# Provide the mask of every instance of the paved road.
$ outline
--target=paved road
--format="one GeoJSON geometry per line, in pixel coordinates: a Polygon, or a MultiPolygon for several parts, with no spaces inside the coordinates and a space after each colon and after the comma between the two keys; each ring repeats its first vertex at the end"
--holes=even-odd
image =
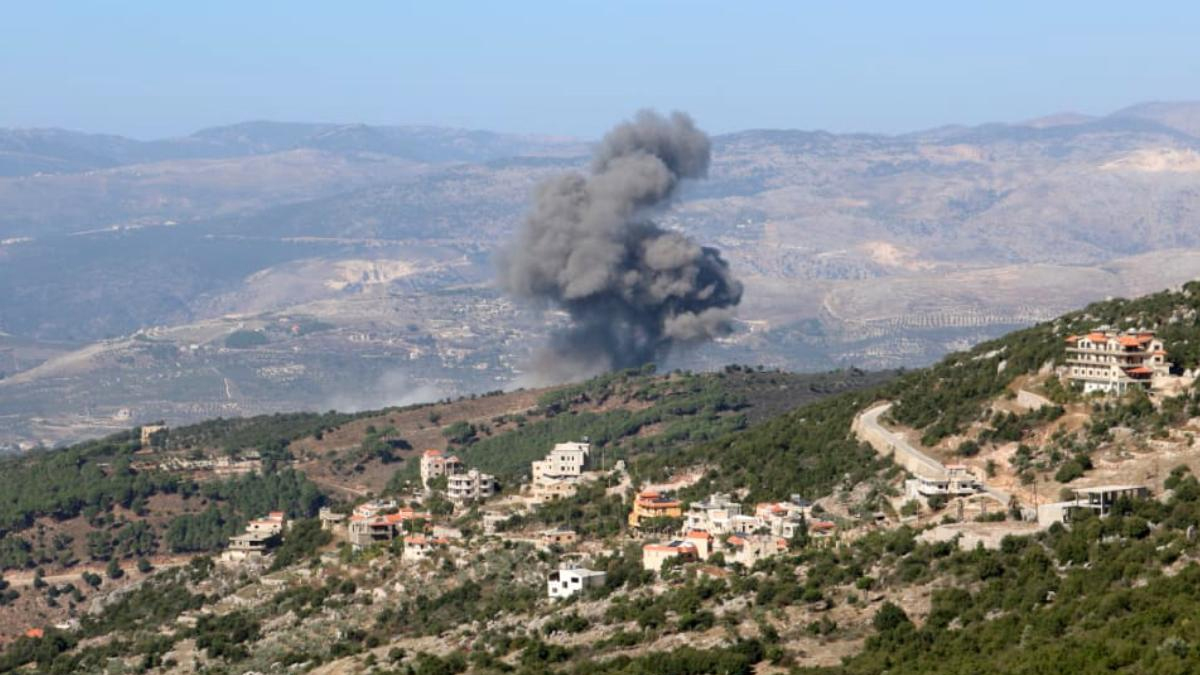
{"type": "MultiPolygon", "coordinates": [[[[923,473],[929,478],[937,478],[946,476],[948,472],[943,464],[913,445],[901,435],[890,430],[879,423],[879,418],[891,408],[892,404],[889,402],[876,405],[860,413],[860,423],[867,434],[865,440],[875,447],[877,451],[884,452],[877,442],[872,442],[871,435],[883,441],[887,450],[907,457],[909,461],[900,463],[916,473],[912,467],[924,468],[923,473]]],[[[1006,506],[1010,499],[1009,493],[984,484],[983,491],[1006,506]]]]}
{"type": "MultiPolygon", "coordinates": [[[[891,408],[893,404],[889,402],[879,404],[868,409],[861,413],[860,420],[864,429],[885,439],[886,449],[894,453],[906,456],[911,461],[903,463],[910,466],[915,465],[924,468],[928,478],[940,478],[946,476],[947,472],[944,465],[914,446],[902,436],[882,426],[879,422],[879,418],[891,408]]],[[[871,443],[878,450],[883,451],[876,443],[871,443]]]]}

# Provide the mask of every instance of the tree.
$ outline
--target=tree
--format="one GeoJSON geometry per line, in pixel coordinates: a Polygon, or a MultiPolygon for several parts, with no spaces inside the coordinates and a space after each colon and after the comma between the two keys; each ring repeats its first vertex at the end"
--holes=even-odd
{"type": "Polygon", "coordinates": [[[111,579],[119,579],[124,576],[124,572],[120,566],[116,558],[111,558],[106,567],[106,576],[111,579]]]}
{"type": "Polygon", "coordinates": [[[882,633],[894,630],[905,624],[911,625],[911,622],[902,608],[887,600],[881,607],[873,619],[873,625],[876,630],[882,633]]]}

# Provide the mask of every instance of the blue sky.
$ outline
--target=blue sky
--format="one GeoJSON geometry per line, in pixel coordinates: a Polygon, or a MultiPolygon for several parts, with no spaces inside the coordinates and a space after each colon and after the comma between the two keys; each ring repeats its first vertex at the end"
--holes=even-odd
{"type": "Polygon", "coordinates": [[[48,2],[7,3],[0,22],[0,126],[56,126],[148,138],[187,133],[201,127],[253,119],[444,125],[593,137],[639,107],[687,110],[713,132],[762,127],[898,132],[946,124],[1013,121],[1065,110],[1102,114],[1139,101],[1200,99],[1200,3],[1013,2],[621,2],[258,2],[48,2]]]}

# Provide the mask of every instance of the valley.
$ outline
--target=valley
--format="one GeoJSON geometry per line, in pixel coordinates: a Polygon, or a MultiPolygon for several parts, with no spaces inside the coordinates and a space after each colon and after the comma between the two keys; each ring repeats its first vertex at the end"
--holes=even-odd
{"type": "MultiPolygon", "coordinates": [[[[533,187],[550,176],[582,165],[588,148],[582,141],[417,128],[255,123],[202,131],[190,137],[152,144],[55,132],[4,132],[0,148],[21,157],[0,180],[0,194],[9,206],[0,222],[0,356],[0,448],[25,449],[95,437],[122,423],[191,422],[210,416],[335,407],[358,409],[520,386],[531,353],[563,319],[536,306],[515,306],[495,289],[494,254],[519,223],[533,187]],[[247,325],[257,330],[290,322],[329,324],[310,336],[275,335],[265,344],[225,350],[222,340],[247,325]]],[[[747,288],[733,335],[716,343],[672,354],[664,367],[700,370],[741,362],[791,370],[912,367],[1095,300],[1154,292],[1194,279],[1200,252],[1194,154],[1200,142],[1186,122],[1191,103],[1138,106],[1106,116],[939,129],[894,136],[763,130],[717,136],[709,177],[685,184],[677,202],[655,219],[721,249],[747,288]]]]}

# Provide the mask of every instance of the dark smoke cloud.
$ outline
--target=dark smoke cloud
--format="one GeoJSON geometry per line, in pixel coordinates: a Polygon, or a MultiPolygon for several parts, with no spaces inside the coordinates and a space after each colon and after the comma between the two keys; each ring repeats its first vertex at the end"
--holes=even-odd
{"type": "Polygon", "coordinates": [[[573,326],[554,337],[533,368],[542,381],[559,381],[607,370],[638,365],[659,359],[675,346],[709,339],[726,333],[743,290],[716,249],[699,245],[684,235],[662,229],[647,218],[654,209],[668,202],[682,179],[706,176],[710,158],[710,141],[686,114],[674,113],[668,118],[646,110],[609,132],[595,152],[589,174],[568,173],[545,182],[536,191],[534,205],[517,235],[500,257],[500,284],[515,297],[551,302],[569,312],[573,326]]]}

